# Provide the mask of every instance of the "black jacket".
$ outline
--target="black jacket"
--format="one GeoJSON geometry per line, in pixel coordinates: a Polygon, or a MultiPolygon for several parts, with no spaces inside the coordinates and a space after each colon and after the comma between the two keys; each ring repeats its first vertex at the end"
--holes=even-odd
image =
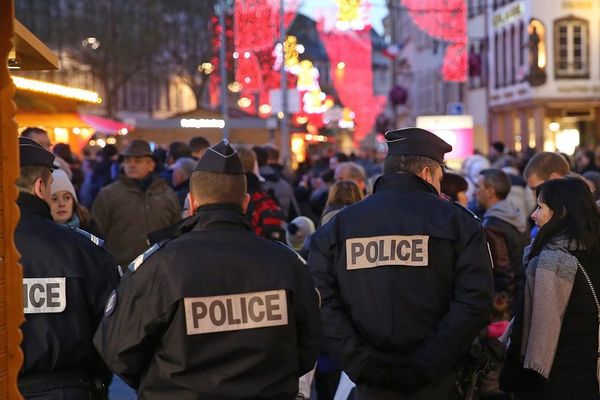
{"type": "Polygon", "coordinates": [[[38,197],[21,192],[18,199],[21,216],[15,232],[16,247],[21,255],[23,270],[24,309],[26,322],[22,325],[24,361],[20,375],[49,372],[96,371],[100,359],[92,344],[93,335],[102,317],[105,304],[112,290],[118,285],[119,277],[116,264],[110,255],[90,241],[67,227],[53,222],[48,205],[38,197]]]}
{"type": "Polygon", "coordinates": [[[387,389],[405,388],[409,393],[428,381],[437,382],[455,368],[487,321],[491,303],[492,285],[492,270],[483,232],[479,222],[471,213],[440,198],[433,187],[412,173],[380,176],[375,186],[375,193],[362,201],[345,208],[312,236],[309,255],[309,267],[322,298],[321,314],[326,348],[354,382],[387,389]]]}
{"type": "Polygon", "coordinates": [[[183,233],[146,259],[135,271],[122,279],[113,311],[108,312],[96,334],[95,344],[107,364],[145,399],[166,399],[293,398],[298,390],[298,378],[314,366],[319,346],[320,322],[318,312],[318,297],[307,269],[299,257],[287,247],[258,237],[252,232],[246,218],[238,207],[223,205],[206,205],[180,227],[183,233]],[[256,321],[255,330],[247,324],[256,321]]]}

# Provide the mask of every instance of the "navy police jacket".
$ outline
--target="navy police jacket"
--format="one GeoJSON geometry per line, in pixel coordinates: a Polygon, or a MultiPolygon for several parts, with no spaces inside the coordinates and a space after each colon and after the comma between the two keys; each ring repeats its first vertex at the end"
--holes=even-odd
{"type": "Polygon", "coordinates": [[[105,372],[99,356],[93,346],[92,338],[103,316],[104,306],[110,294],[118,286],[119,278],[116,264],[111,256],[88,239],[65,226],[55,223],[52,219],[49,206],[40,198],[26,193],[20,193],[17,201],[21,214],[15,233],[15,242],[20,255],[23,268],[23,303],[26,323],[22,324],[24,361],[20,375],[54,372],[88,372],[92,374],[105,372]]]}
{"type": "Polygon", "coordinates": [[[304,262],[289,248],[256,236],[239,207],[224,205],[205,205],[180,228],[184,233],[165,244],[157,251],[133,262],[132,272],[124,276],[118,289],[107,304],[103,321],[94,339],[97,348],[110,368],[119,375],[145,399],[166,399],[293,398],[298,391],[298,378],[314,367],[319,347],[320,323],[318,308],[318,295],[304,262]]]}
{"type": "Polygon", "coordinates": [[[455,368],[487,321],[491,304],[492,284],[492,266],[480,222],[465,210],[440,198],[435,188],[413,174],[386,174],[379,178],[373,194],[362,201],[346,208],[312,236],[308,264],[322,299],[321,314],[323,325],[323,339],[326,348],[355,382],[375,386],[368,371],[383,373],[385,368],[403,366],[420,371],[430,382],[437,382],[455,368]]]}

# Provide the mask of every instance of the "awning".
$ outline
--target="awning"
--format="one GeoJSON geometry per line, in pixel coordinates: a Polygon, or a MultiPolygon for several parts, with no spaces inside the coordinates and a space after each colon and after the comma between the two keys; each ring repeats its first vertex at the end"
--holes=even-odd
{"type": "Polygon", "coordinates": [[[89,114],[84,114],[80,113],[79,115],[84,122],[94,128],[98,132],[106,134],[125,134],[136,129],[133,125],[128,124],[118,121],[89,114]]]}
{"type": "Polygon", "coordinates": [[[24,127],[32,126],[43,127],[47,129],[56,127],[65,128],[88,128],[92,126],[87,123],[76,113],[54,113],[32,112],[23,112],[17,111],[14,117],[19,126],[24,127]]]}

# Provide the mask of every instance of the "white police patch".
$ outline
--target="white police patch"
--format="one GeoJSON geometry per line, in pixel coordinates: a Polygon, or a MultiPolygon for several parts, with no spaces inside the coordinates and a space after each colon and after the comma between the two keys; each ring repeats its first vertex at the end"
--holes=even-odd
{"type": "Polygon", "coordinates": [[[208,297],[184,298],[187,334],[192,335],[276,326],[288,324],[288,315],[286,291],[282,289],[268,291],[208,297]]]}
{"type": "Polygon", "coordinates": [[[113,313],[116,308],[117,303],[118,295],[116,290],[113,290],[110,295],[105,306],[104,313],[105,316],[108,317],[113,313]]]}
{"type": "Polygon", "coordinates": [[[66,288],[66,277],[60,277],[56,278],[23,278],[23,296],[24,314],[51,313],[60,313],[64,311],[67,305],[66,288]]]}
{"type": "Polygon", "coordinates": [[[413,235],[409,236],[393,235],[388,236],[378,236],[362,238],[352,238],[346,240],[346,250],[347,270],[371,268],[382,266],[428,266],[428,244],[429,236],[425,235],[413,235]]]}

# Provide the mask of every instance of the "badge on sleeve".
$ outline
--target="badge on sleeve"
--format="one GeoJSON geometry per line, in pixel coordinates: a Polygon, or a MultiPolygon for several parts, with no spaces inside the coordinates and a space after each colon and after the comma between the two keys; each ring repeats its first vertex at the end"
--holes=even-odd
{"type": "Polygon", "coordinates": [[[105,306],[104,313],[105,317],[107,317],[111,316],[115,309],[116,308],[118,295],[116,290],[113,290],[105,306]]]}

